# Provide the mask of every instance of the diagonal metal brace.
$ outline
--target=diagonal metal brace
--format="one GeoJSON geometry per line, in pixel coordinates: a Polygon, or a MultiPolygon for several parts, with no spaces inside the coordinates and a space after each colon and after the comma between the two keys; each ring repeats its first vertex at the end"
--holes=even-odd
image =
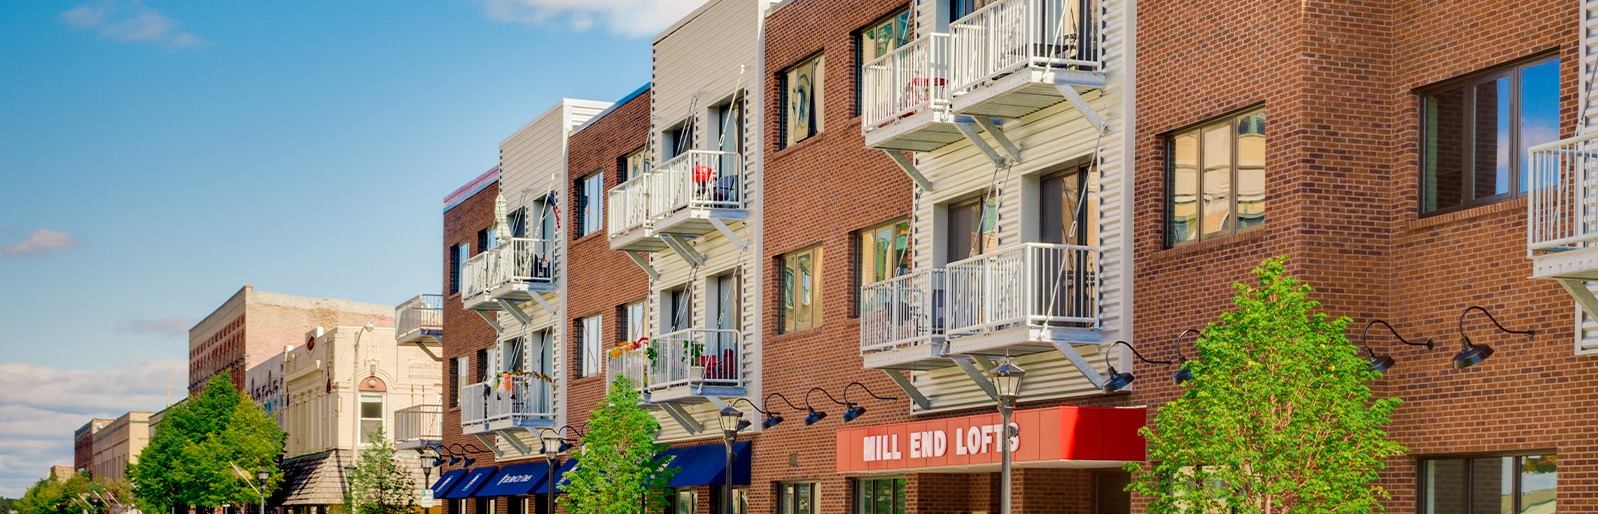
{"type": "Polygon", "coordinates": [[[1558,279],[1557,281],[1571,296],[1575,298],[1581,309],[1589,316],[1598,320],[1598,298],[1588,286],[1586,280],[1580,279],[1558,279]]]}
{"type": "Polygon", "coordinates": [[[625,251],[623,253],[633,260],[652,280],[659,280],[660,274],[644,257],[643,252],[625,251]]]}
{"type": "Polygon", "coordinates": [[[968,122],[956,121],[954,124],[955,128],[979,150],[985,155],[998,167],[1004,167],[1006,163],[1005,157],[1000,155],[977,131],[978,126],[973,122],[968,122]]]}
{"type": "Polygon", "coordinates": [[[902,374],[896,370],[887,369],[883,370],[894,383],[899,386],[920,409],[925,410],[931,409],[931,403],[929,399],[902,374]]]}
{"type": "Polygon", "coordinates": [[[1095,388],[1102,388],[1106,380],[1080,353],[1076,351],[1072,343],[1054,342],[1053,345],[1073,363],[1083,375],[1086,378],[1092,383],[1095,388]]]}
{"type": "Polygon", "coordinates": [[[704,264],[706,259],[702,254],[692,248],[686,241],[676,234],[660,234],[659,237],[672,249],[693,266],[700,266],[704,264]]]}
{"type": "Polygon", "coordinates": [[[499,324],[496,314],[493,314],[489,311],[473,310],[478,314],[495,330],[496,335],[502,333],[505,328],[499,324]]]}
{"type": "Polygon", "coordinates": [[[539,304],[553,317],[558,317],[558,313],[554,306],[539,293],[535,292],[532,296],[532,299],[539,304]]]}
{"type": "Polygon", "coordinates": [[[680,406],[672,403],[663,403],[659,406],[681,426],[690,434],[697,434],[703,431],[704,427],[690,414],[680,406]]]}
{"type": "Polygon", "coordinates": [[[514,302],[502,299],[494,300],[508,313],[519,322],[525,325],[531,322],[531,315],[514,302]]]}
{"type": "Polygon", "coordinates": [[[504,457],[504,452],[492,441],[483,433],[478,433],[473,435],[488,448],[495,456],[496,460],[500,458],[504,457]]]}
{"type": "Polygon", "coordinates": [[[1097,128],[1100,134],[1104,134],[1108,132],[1108,125],[1105,119],[1081,95],[1076,89],[1074,85],[1057,83],[1056,82],[1055,86],[1069,102],[1073,104],[1083,115],[1090,124],[1097,128]]]}
{"type": "Polygon", "coordinates": [[[914,182],[924,191],[932,191],[932,182],[924,176],[910,159],[901,152],[896,150],[883,150],[908,176],[914,182]]]}
{"type": "Polygon", "coordinates": [[[992,399],[998,402],[998,395],[993,384],[977,366],[969,356],[961,355],[953,355],[949,357],[992,399]]]}
{"type": "Polygon", "coordinates": [[[713,226],[725,237],[731,242],[741,251],[746,251],[748,246],[746,242],[733,231],[719,218],[711,217],[707,221],[713,226]]]}
{"type": "Polygon", "coordinates": [[[984,117],[977,117],[974,120],[983,130],[992,136],[995,140],[1005,151],[1009,156],[1012,162],[1017,163],[1021,161],[1020,149],[1007,136],[990,118],[984,117]]]}
{"type": "MultiPolygon", "coordinates": [[[[507,431],[499,435],[499,438],[504,440],[514,448],[518,452],[523,455],[530,455],[533,451],[530,446],[521,440],[521,438],[514,435],[507,431]]],[[[534,440],[538,440],[538,435],[528,428],[520,427],[521,429],[534,436],[534,440]]]]}

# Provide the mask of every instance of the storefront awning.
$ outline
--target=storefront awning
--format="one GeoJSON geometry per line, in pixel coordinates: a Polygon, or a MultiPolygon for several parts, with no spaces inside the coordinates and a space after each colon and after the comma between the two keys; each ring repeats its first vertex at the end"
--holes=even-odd
{"type": "Polygon", "coordinates": [[[548,473],[548,464],[544,462],[533,462],[509,465],[502,468],[477,491],[471,496],[478,497],[518,496],[529,494],[544,481],[548,473]]]}
{"type": "Polygon", "coordinates": [[[564,474],[574,468],[577,464],[577,459],[573,458],[569,458],[557,468],[555,474],[542,482],[538,486],[533,492],[536,494],[548,494],[550,485],[555,484],[556,493],[563,493],[565,484],[564,480],[564,474]]]}
{"type": "MultiPolygon", "coordinates": [[[[672,458],[669,465],[679,469],[669,483],[669,487],[686,487],[708,485],[724,485],[727,477],[725,445],[721,444],[710,444],[669,449],[663,453],[672,458]]],[[[733,485],[751,485],[751,459],[750,442],[744,441],[733,444],[734,459],[732,472],[733,485]]]]}
{"type": "Polygon", "coordinates": [[[468,498],[486,483],[491,475],[497,471],[497,467],[490,466],[471,469],[465,476],[457,481],[457,485],[440,498],[449,499],[468,498]]]}
{"type": "MultiPolygon", "coordinates": [[[[846,429],[837,431],[837,471],[841,473],[868,473],[937,470],[978,472],[995,470],[1001,459],[1000,441],[1004,438],[999,413],[846,429]]],[[[1018,433],[1011,441],[1013,461],[1020,466],[1093,468],[1098,467],[1118,467],[1121,463],[1145,460],[1145,440],[1136,432],[1146,424],[1147,413],[1145,408],[1110,408],[1065,406],[1017,411],[1011,419],[1018,433]]]]}
{"type": "Polygon", "coordinates": [[[468,470],[462,469],[446,471],[439,478],[431,487],[434,498],[443,498],[443,495],[448,492],[461,476],[465,475],[468,470]]]}

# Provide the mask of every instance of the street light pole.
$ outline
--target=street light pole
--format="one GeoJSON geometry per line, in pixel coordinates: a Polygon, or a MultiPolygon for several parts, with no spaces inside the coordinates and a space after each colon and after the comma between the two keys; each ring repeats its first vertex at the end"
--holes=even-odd
{"type": "Polygon", "coordinates": [[[1010,514],[1012,502],[1012,477],[1011,418],[1017,402],[1020,383],[1026,372],[1007,359],[990,372],[998,402],[1002,422],[1001,457],[1001,485],[1000,514],[1010,514]]]}
{"type": "Polygon", "coordinates": [[[723,432],[723,440],[725,448],[725,479],[722,506],[722,514],[735,514],[736,510],[733,504],[733,463],[735,456],[733,449],[737,436],[739,427],[743,419],[743,413],[729,405],[720,410],[719,419],[723,432]]]}
{"type": "Polygon", "coordinates": [[[555,494],[556,478],[556,466],[555,462],[559,455],[560,446],[562,439],[557,431],[545,430],[541,438],[544,453],[548,467],[548,476],[547,480],[548,488],[547,502],[549,514],[554,514],[556,510],[555,494]]]}
{"type": "Polygon", "coordinates": [[[268,470],[263,468],[257,471],[257,477],[259,481],[259,487],[257,490],[260,500],[259,509],[259,514],[265,514],[264,495],[265,486],[272,473],[268,470]]]}

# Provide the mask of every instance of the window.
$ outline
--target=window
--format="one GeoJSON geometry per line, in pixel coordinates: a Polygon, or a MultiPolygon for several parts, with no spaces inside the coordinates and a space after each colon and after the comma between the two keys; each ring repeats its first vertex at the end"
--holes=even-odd
{"type": "Polygon", "coordinates": [[[620,163],[619,170],[618,183],[625,182],[641,176],[650,171],[651,165],[647,146],[636,149],[629,153],[622,158],[620,163]]]}
{"type": "Polygon", "coordinates": [[[1557,140],[1559,135],[1559,59],[1547,58],[1479,75],[1422,93],[1421,212],[1429,213],[1481,205],[1520,196],[1527,186],[1527,151],[1531,146],[1557,140]]]}
{"type": "Polygon", "coordinates": [[[1465,513],[1556,513],[1557,455],[1516,455],[1467,458],[1422,459],[1420,502],[1422,514],[1465,513]]]}
{"type": "Polygon", "coordinates": [[[468,257],[469,250],[464,242],[450,247],[449,252],[450,271],[449,276],[449,293],[456,294],[461,292],[461,282],[464,272],[463,266],[468,257]]]}
{"type": "Polygon", "coordinates": [[[736,153],[740,155],[744,154],[744,133],[745,129],[744,98],[741,93],[713,107],[712,112],[713,117],[712,121],[715,125],[715,133],[714,148],[719,151],[736,153]]]}
{"type": "Polygon", "coordinates": [[[814,514],[818,512],[817,499],[817,490],[819,485],[815,483],[785,483],[779,485],[779,504],[777,510],[779,514],[814,514]]]}
{"type": "Polygon", "coordinates": [[[697,500],[697,495],[694,489],[690,488],[678,488],[674,489],[673,508],[671,512],[675,514],[693,514],[696,512],[697,500]]]}
{"type": "Polygon", "coordinates": [[[781,323],[779,327],[781,332],[790,332],[819,326],[821,322],[821,295],[819,289],[821,282],[819,278],[822,261],[822,248],[819,245],[785,255],[781,258],[780,289],[781,305],[779,311],[781,323]]]}
{"type": "Polygon", "coordinates": [[[482,382],[487,380],[490,368],[489,364],[490,358],[490,352],[486,349],[479,349],[476,353],[476,366],[474,380],[477,382],[482,382]]]}
{"type": "Polygon", "coordinates": [[[958,20],[970,14],[976,10],[986,6],[994,2],[996,0],[949,0],[950,6],[950,21],[958,20]]]}
{"type": "Polygon", "coordinates": [[[947,210],[945,262],[954,262],[985,253],[994,249],[997,245],[997,198],[988,197],[969,200],[950,205],[947,210]]]}
{"type": "Polygon", "coordinates": [[[464,391],[469,381],[467,374],[467,363],[465,358],[450,358],[451,374],[450,378],[452,382],[451,388],[454,392],[454,395],[450,397],[450,407],[458,407],[464,395],[464,391]]]}
{"type": "MultiPolygon", "coordinates": [[[[734,508],[731,514],[748,514],[748,491],[747,487],[741,486],[735,486],[732,490],[734,508]]],[[[724,487],[720,486],[711,486],[710,490],[713,492],[710,501],[711,512],[718,513],[724,512],[722,505],[724,503],[723,496],[724,487]]]]}
{"type": "Polygon", "coordinates": [[[578,180],[574,209],[576,213],[576,237],[580,237],[597,232],[602,228],[603,184],[603,172],[595,172],[578,180]]]}
{"type": "Polygon", "coordinates": [[[782,134],[779,140],[783,148],[815,135],[822,130],[822,115],[823,57],[818,55],[785,70],[779,78],[782,98],[781,124],[782,134]]]}
{"type": "Polygon", "coordinates": [[[527,506],[528,497],[524,496],[522,497],[511,497],[507,498],[507,514],[526,514],[527,512],[526,506],[527,506]]]}
{"type": "Polygon", "coordinates": [[[368,440],[371,436],[380,431],[386,432],[384,425],[385,414],[384,403],[384,395],[363,393],[360,398],[360,428],[358,445],[364,446],[368,444],[368,440]]]}
{"type": "Polygon", "coordinates": [[[1087,188],[1087,167],[1043,178],[1039,184],[1040,231],[1038,241],[1051,244],[1095,245],[1097,241],[1096,207],[1091,194],[1084,194],[1087,188]]]}
{"type": "Polygon", "coordinates": [[[877,479],[859,479],[855,481],[854,494],[854,504],[853,513],[858,514],[902,514],[906,512],[906,478],[879,478],[877,479]]]}
{"type": "Polygon", "coordinates": [[[496,514],[496,502],[495,498],[483,497],[475,498],[476,508],[475,514],[496,514]]]}
{"type": "Polygon", "coordinates": [[[663,150],[662,163],[680,155],[693,148],[695,143],[694,124],[694,119],[689,118],[663,131],[662,136],[663,150]]]}
{"type": "Polygon", "coordinates": [[[498,242],[492,226],[479,231],[477,235],[478,249],[478,253],[486,252],[497,247],[498,242]]]}
{"type": "Polygon", "coordinates": [[[1213,122],[1174,134],[1168,139],[1168,154],[1167,243],[1172,245],[1221,237],[1262,225],[1265,220],[1265,114],[1262,109],[1213,122]]]}
{"type": "Polygon", "coordinates": [[[684,286],[667,291],[662,299],[662,308],[664,317],[661,321],[662,333],[669,333],[687,329],[691,320],[691,307],[688,287],[684,286]]]}
{"type": "MultiPolygon", "coordinates": [[[[528,209],[525,207],[520,207],[507,214],[505,221],[509,228],[512,237],[519,238],[528,237],[527,230],[527,217],[528,209]]],[[[542,202],[535,202],[534,205],[542,205],[542,202]]]]}
{"type": "Polygon", "coordinates": [[[910,43],[914,37],[914,28],[910,23],[910,10],[903,10],[883,18],[860,30],[856,37],[856,49],[855,114],[859,114],[865,75],[863,72],[865,65],[900,47],[910,43]]]}
{"type": "Polygon", "coordinates": [[[599,375],[601,371],[602,318],[599,314],[578,320],[576,333],[579,350],[578,366],[578,377],[590,377],[599,375]]]}
{"type": "MultiPolygon", "coordinates": [[[[857,294],[860,286],[900,276],[908,273],[910,265],[909,240],[909,220],[901,219],[859,231],[856,237],[856,260],[857,274],[855,278],[854,290],[857,294]]],[[[859,314],[859,299],[856,293],[855,314],[859,314]]]]}
{"type": "Polygon", "coordinates": [[[647,329],[647,322],[645,318],[647,307],[645,301],[641,300],[616,307],[618,324],[617,331],[622,340],[632,342],[638,341],[646,335],[647,329]]]}

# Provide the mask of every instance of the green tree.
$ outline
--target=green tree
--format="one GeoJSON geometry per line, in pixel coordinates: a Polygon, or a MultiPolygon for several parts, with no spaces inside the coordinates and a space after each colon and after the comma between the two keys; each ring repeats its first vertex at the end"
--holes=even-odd
{"type": "Polygon", "coordinates": [[[657,420],[640,405],[642,400],[635,384],[618,374],[611,384],[602,405],[590,412],[589,429],[582,440],[578,465],[563,476],[568,483],[563,488],[567,494],[558,500],[572,514],[611,514],[629,512],[640,513],[646,503],[650,512],[662,510],[666,507],[667,485],[677,469],[668,467],[667,459],[659,454],[666,446],[654,443],[653,436],[660,426],[657,420]]]}
{"type": "Polygon", "coordinates": [[[367,447],[361,451],[356,467],[350,474],[350,487],[346,490],[344,500],[344,511],[356,514],[401,514],[410,512],[415,506],[415,493],[417,486],[414,478],[396,457],[396,452],[392,444],[387,439],[384,430],[380,429],[368,436],[367,447]]]}
{"type": "Polygon", "coordinates": [[[136,495],[158,511],[180,506],[212,507],[225,504],[252,505],[260,501],[252,485],[256,469],[271,470],[271,477],[265,485],[265,494],[270,496],[282,479],[274,461],[283,449],[285,435],[277,423],[266,415],[263,409],[233,387],[230,377],[225,372],[213,377],[199,395],[168,410],[160,428],[140,455],[139,462],[129,469],[136,495]],[[243,478],[234,471],[235,464],[249,476],[243,478]]]}
{"type": "Polygon", "coordinates": [[[1160,407],[1153,426],[1140,431],[1147,441],[1150,469],[1135,463],[1126,466],[1138,474],[1130,489],[1150,498],[1149,513],[1234,512],[1245,514],[1379,512],[1388,493],[1375,482],[1385,458],[1403,453],[1406,448],[1388,439],[1385,427],[1400,400],[1393,398],[1374,399],[1367,382],[1380,378],[1345,335],[1349,318],[1330,318],[1309,295],[1312,288],[1286,272],[1286,257],[1268,259],[1255,271],[1256,284],[1235,283],[1234,311],[1225,312],[1205,329],[1196,345],[1198,358],[1184,364],[1194,377],[1181,397],[1160,407]]]}
{"type": "Polygon", "coordinates": [[[40,480],[27,490],[23,496],[10,506],[20,514],[101,514],[109,511],[110,506],[106,501],[122,501],[123,496],[119,496],[114,484],[92,478],[89,474],[80,472],[64,480],[51,476],[40,480]]]}

